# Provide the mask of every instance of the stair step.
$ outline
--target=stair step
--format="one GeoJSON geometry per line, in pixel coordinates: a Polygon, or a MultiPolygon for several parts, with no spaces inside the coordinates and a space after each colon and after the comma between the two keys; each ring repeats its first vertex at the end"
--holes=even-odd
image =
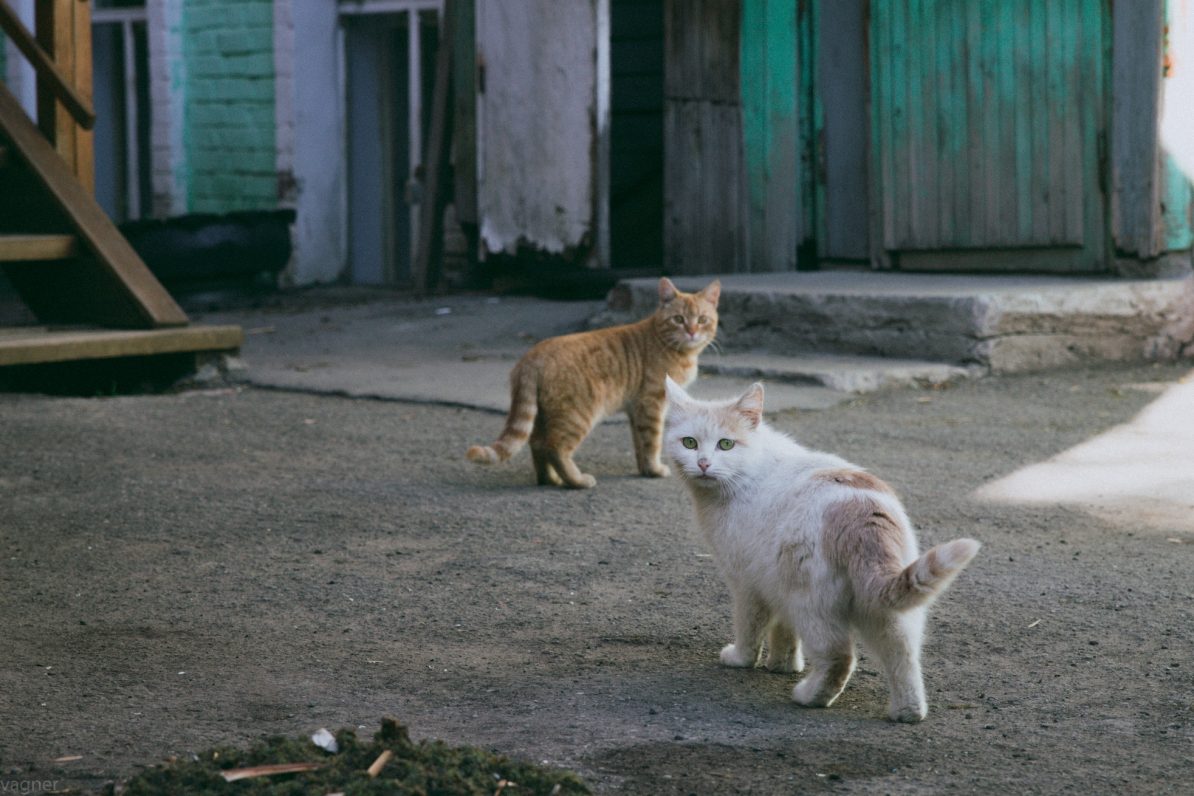
{"type": "Polygon", "coordinates": [[[0,366],[7,366],[195,352],[232,351],[241,348],[244,332],[237,326],[214,326],[192,325],[186,327],[149,330],[76,329],[54,329],[42,326],[0,328],[0,366]]]}
{"type": "MultiPolygon", "coordinates": [[[[963,275],[865,271],[825,271],[721,275],[719,346],[726,353],[759,352],[789,356],[857,355],[939,362],[997,372],[1033,371],[1096,361],[1137,361],[1172,358],[1193,341],[1189,307],[1194,306],[1194,276],[1136,280],[1084,277],[963,275]]],[[[610,293],[606,309],[589,323],[592,327],[640,319],[658,305],[658,279],[630,279],[619,282],[610,293]]],[[[713,277],[679,277],[672,280],[683,290],[701,289],[713,277]]],[[[708,351],[701,364],[713,361],[708,351]]]]}
{"type": "Polygon", "coordinates": [[[847,393],[867,393],[891,387],[941,387],[977,375],[978,370],[936,362],[878,357],[820,355],[814,356],[790,357],[766,353],[720,354],[707,352],[700,360],[701,373],[791,384],[812,384],[847,393]]]}
{"type": "Polygon", "coordinates": [[[78,252],[78,243],[74,235],[65,234],[11,235],[0,235],[0,262],[47,260],[59,260],[74,257],[78,252]]]}

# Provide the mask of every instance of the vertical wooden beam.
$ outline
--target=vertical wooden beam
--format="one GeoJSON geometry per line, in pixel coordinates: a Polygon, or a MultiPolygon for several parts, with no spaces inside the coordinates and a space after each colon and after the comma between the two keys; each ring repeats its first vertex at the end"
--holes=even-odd
{"type": "Polygon", "coordinates": [[[796,269],[797,249],[803,237],[806,208],[802,199],[802,175],[800,171],[801,132],[801,56],[799,38],[800,25],[811,25],[811,19],[799,17],[797,5],[779,0],[743,0],[740,67],[744,163],[748,198],[748,271],[784,271],[796,269]]]}
{"type": "MultiPolygon", "coordinates": [[[[71,86],[89,108],[92,101],[92,59],[90,6],[87,0],[40,0],[36,4],[36,36],[39,44],[53,60],[62,74],[70,81],[71,86]]],[[[38,121],[40,129],[89,194],[94,195],[94,160],[93,133],[81,128],[55,97],[47,77],[38,75],[38,121]]]]}
{"type": "Polygon", "coordinates": [[[436,60],[436,77],[432,102],[430,125],[424,162],[426,179],[419,220],[418,247],[412,269],[412,278],[416,289],[421,292],[432,292],[440,287],[443,234],[443,214],[449,182],[448,152],[450,143],[451,119],[452,66],[455,32],[455,0],[444,0],[442,22],[436,60]]]}
{"type": "Polygon", "coordinates": [[[1114,247],[1122,255],[1150,259],[1161,252],[1159,122],[1161,105],[1164,14],[1164,0],[1139,0],[1129,5],[1117,4],[1112,8],[1111,162],[1111,235],[1114,247]]]}
{"type": "MultiPolygon", "coordinates": [[[[76,90],[89,106],[93,104],[93,64],[90,4],[87,0],[76,0],[72,4],[72,36],[74,52],[74,83],[76,90]]],[[[94,135],[93,130],[86,130],[72,121],[75,132],[75,174],[88,193],[94,197],[95,189],[94,135]]],[[[59,111],[69,119],[65,111],[59,111]]]]}
{"type": "Polygon", "coordinates": [[[742,113],[740,87],[741,0],[665,0],[664,7],[664,271],[670,274],[727,273],[747,270],[748,233],[745,171],[743,165],[742,113]]]}
{"type": "Polygon", "coordinates": [[[454,201],[457,220],[461,226],[467,244],[466,267],[470,271],[477,265],[479,241],[478,174],[477,85],[476,0],[455,0],[453,68],[452,80],[453,92],[452,157],[454,181],[454,201]]]}

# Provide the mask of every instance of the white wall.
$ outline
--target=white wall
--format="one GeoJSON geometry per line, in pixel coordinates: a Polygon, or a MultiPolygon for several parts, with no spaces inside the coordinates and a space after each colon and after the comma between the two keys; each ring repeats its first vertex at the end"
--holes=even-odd
{"type": "Polygon", "coordinates": [[[278,111],[283,115],[293,108],[293,123],[279,130],[279,167],[289,164],[297,187],[293,202],[296,212],[293,258],[286,277],[297,286],[338,280],[345,268],[344,200],[345,158],[344,148],[342,82],[338,46],[339,33],[336,4],[325,0],[288,0],[288,14],[279,15],[275,28],[275,60],[277,68],[288,71],[278,82],[278,111]]]}
{"type": "Polygon", "coordinates": [[[188,191],[186,152],[184,147],[186,67],[183,55],[182,0],[150,0],[146,3],[151,117],[151,181],[152,189],[151,214],[157,218],[188,213],[187,199],[188,191]]]}
{"type": "Polygon", "coordinates": [[[484,87],[478,80],[478,198],[482,244],[487,251],[513,253],[521,243],[553,254],[586,242],[595,251],[598,244],[596,193],[599,150],[595,120],[608,113],[606,106],[598,109],[598,16],[606,0],[477,0],[477,28],[478,64],[484,64],[484,87]]]}

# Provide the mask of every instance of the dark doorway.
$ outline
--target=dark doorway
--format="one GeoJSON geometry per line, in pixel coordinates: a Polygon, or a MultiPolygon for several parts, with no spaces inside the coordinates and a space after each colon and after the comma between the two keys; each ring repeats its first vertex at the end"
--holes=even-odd
{"type": "Polygon", "coordinates": [[[622,269],[659,269],[663,264],[663,103],[664,37],[662,4],[655,0],[612,0],[610,34],[611,106],[610,155],[610,233],[611,267],[622,269]]]}
{"type": "Polygon", "coordinates": [[[428,121],[438,35],[436,12],[413,9],[401,12],[360,14],[344,16],[344,53],[347,76],[346,123],[348,166],[348,213],[350,278],[353,284],[408,284],[418,218],[420,185],[418,170],[423,135],[428,121]]]}

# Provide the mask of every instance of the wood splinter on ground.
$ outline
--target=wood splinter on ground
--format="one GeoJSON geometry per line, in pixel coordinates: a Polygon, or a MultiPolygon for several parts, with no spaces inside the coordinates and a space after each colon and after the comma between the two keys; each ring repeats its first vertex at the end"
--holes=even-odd
{"type": "Polygon", "coordinates": [[[393,752],[389,750],[384,750],[378,757],[367,769],[367,773],[370,778],[376,778],[384,767],[393,756],[393,752]]]}
{"type": "Polygon", "coordinates": [[[227,770],[220,773],[226,781],[231,782],[243,779],[261,776],[269,776],[288,773],[295,773],[315,770],[321,767],[322,763],[310,762],[274,764],[227,770]]]}

